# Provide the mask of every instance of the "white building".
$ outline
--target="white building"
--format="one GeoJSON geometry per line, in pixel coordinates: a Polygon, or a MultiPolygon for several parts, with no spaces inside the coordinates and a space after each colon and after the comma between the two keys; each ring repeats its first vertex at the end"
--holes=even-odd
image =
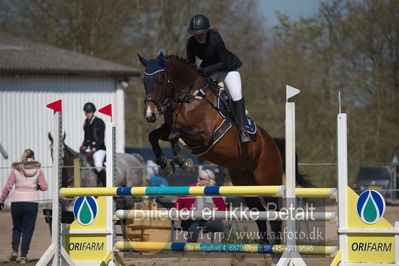
{"type": "MultiPolygon", "coordinates": [[[[52,129],[53,114],[51,110],[46,108],[47,104],[59,99],[63,99],[63,128],[66,134],[66,144],[77,151],[83,140],[83,124],[85,117],[83,111],[83,105],[87,102],[93,102],[98,109],[109,104],[113,104],[113,121],[117,128],[117,139],[116,146],[117,152],[123,152],[125,144],[124,98],[124,90],[121,85],[121,81],[138,76],[138,72],[131,68],[96,58],[19,38],[0,32],[0,143],[8,155],[8,160],[0,154],[0,189],[4,187],[11,169],[11,163],[19,160],[24,149],[30,148],[35,152],[36,158],[42,164],[48,184],[52,185],[51,167],[52,163],[49,148],[48,132],[52,129]]],[[[50,199],[51,191],[40,193],[42,200],[50,199]]],[[[110,119],[101,114],[97,113],[106,123],[110,119]]]]}

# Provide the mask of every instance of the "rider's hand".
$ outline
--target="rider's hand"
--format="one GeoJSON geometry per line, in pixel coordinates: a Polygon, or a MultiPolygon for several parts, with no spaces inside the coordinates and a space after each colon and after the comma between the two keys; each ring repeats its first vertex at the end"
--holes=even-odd
{"type": "Polygon", "coordinates": [[[93,153],[96,152],[96,148],[94,146],[91,150],[93,153]]]}

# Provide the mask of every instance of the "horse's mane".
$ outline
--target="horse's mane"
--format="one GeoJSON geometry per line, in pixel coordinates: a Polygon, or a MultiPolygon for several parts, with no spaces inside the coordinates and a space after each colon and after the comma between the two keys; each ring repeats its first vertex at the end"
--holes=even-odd
{"type": "Polygon", "coordinates": [[[177,55],[168,55],[164,58],[169,59],[175,59],[175,60],[185,64],[186,65],[190,67],[197,72],[198,72],[196,65],[192,63],[185,58],[181,57],[177,55]]]}
{"type": "Polygon", "coordinates": [[[74,151],[72,148],[65,144],[65,141],[64,143],[65,149],[73,156],[77,157],[79,154],[79,152],[74,151]]]}

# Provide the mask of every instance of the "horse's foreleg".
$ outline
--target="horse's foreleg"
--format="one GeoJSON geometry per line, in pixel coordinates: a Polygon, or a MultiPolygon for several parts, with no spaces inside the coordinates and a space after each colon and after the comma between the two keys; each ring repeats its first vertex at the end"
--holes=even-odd
{"type": "Polygon", "coordinates": [[[171,145],[174,157],[174,162],[179,165],[180,168],[186,173],[193,173],[194,171],[194,165],[192,159],[185,159],[182,153],[181,148],[178,143],[179,137],[180,139],[180,133],[176,130],[171,132],[169,136],[169,140],[171,143],[171,145]]]}
{"type": "Polygon", "coordinates": [[[174,165],[165,157],[159,144],[159,140],[162,139],[160,140],[168,141],[168,137],[170,133],[170,129],[164,123],[160,128],[153,130],[149,135],[149,141],[151,145],[156,158],[156,162],[161,168],[162,174],[167,175],[172,175],[174,172],[174,165]]]}
{"type": "MultiPolygon", "coordinates": [[[[244,197],[244,199],[248,208],[252,210],[252,209],[260,212],[265,212],[266,210],[259,198],[260,197],[244,197]]],[[[267,225],[266,221],[259,221],[257,220],[256,222],[259,232],[260,241],[265,244],[269,244],[269,242],[267,236],[267,225]]]]}
{"type": "Polygon", "coordinates": [[[167,127],[163,124],[161,127],[150,132],[149,137],[149,141],[152,147],[154,154],[156,158],[156,163],[162,167],[160,168],[165,168],[167,164],[167,158],[165,157],[159,144],[159,140],[165,135],[166,131],[169,131],[167,127]]]}

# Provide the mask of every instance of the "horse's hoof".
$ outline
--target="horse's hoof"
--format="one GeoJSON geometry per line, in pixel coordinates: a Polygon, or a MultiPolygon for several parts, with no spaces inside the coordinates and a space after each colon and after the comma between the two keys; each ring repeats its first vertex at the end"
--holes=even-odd
{"type": "Polygon", "coordinates": [[[194,164],[192,160],[193,159],[185,159],[185,160],[181,167],[184,172],[188,174],[190,174],[194,173],[194,164]]]}
{"type": "Polygon", "coordinates": [[[165,167],[160,169],[160,172],[162,175],[169,176],[173,175],[175,172],[175,168],[173,162],[170,160],[169,159],[165,167]]]}

